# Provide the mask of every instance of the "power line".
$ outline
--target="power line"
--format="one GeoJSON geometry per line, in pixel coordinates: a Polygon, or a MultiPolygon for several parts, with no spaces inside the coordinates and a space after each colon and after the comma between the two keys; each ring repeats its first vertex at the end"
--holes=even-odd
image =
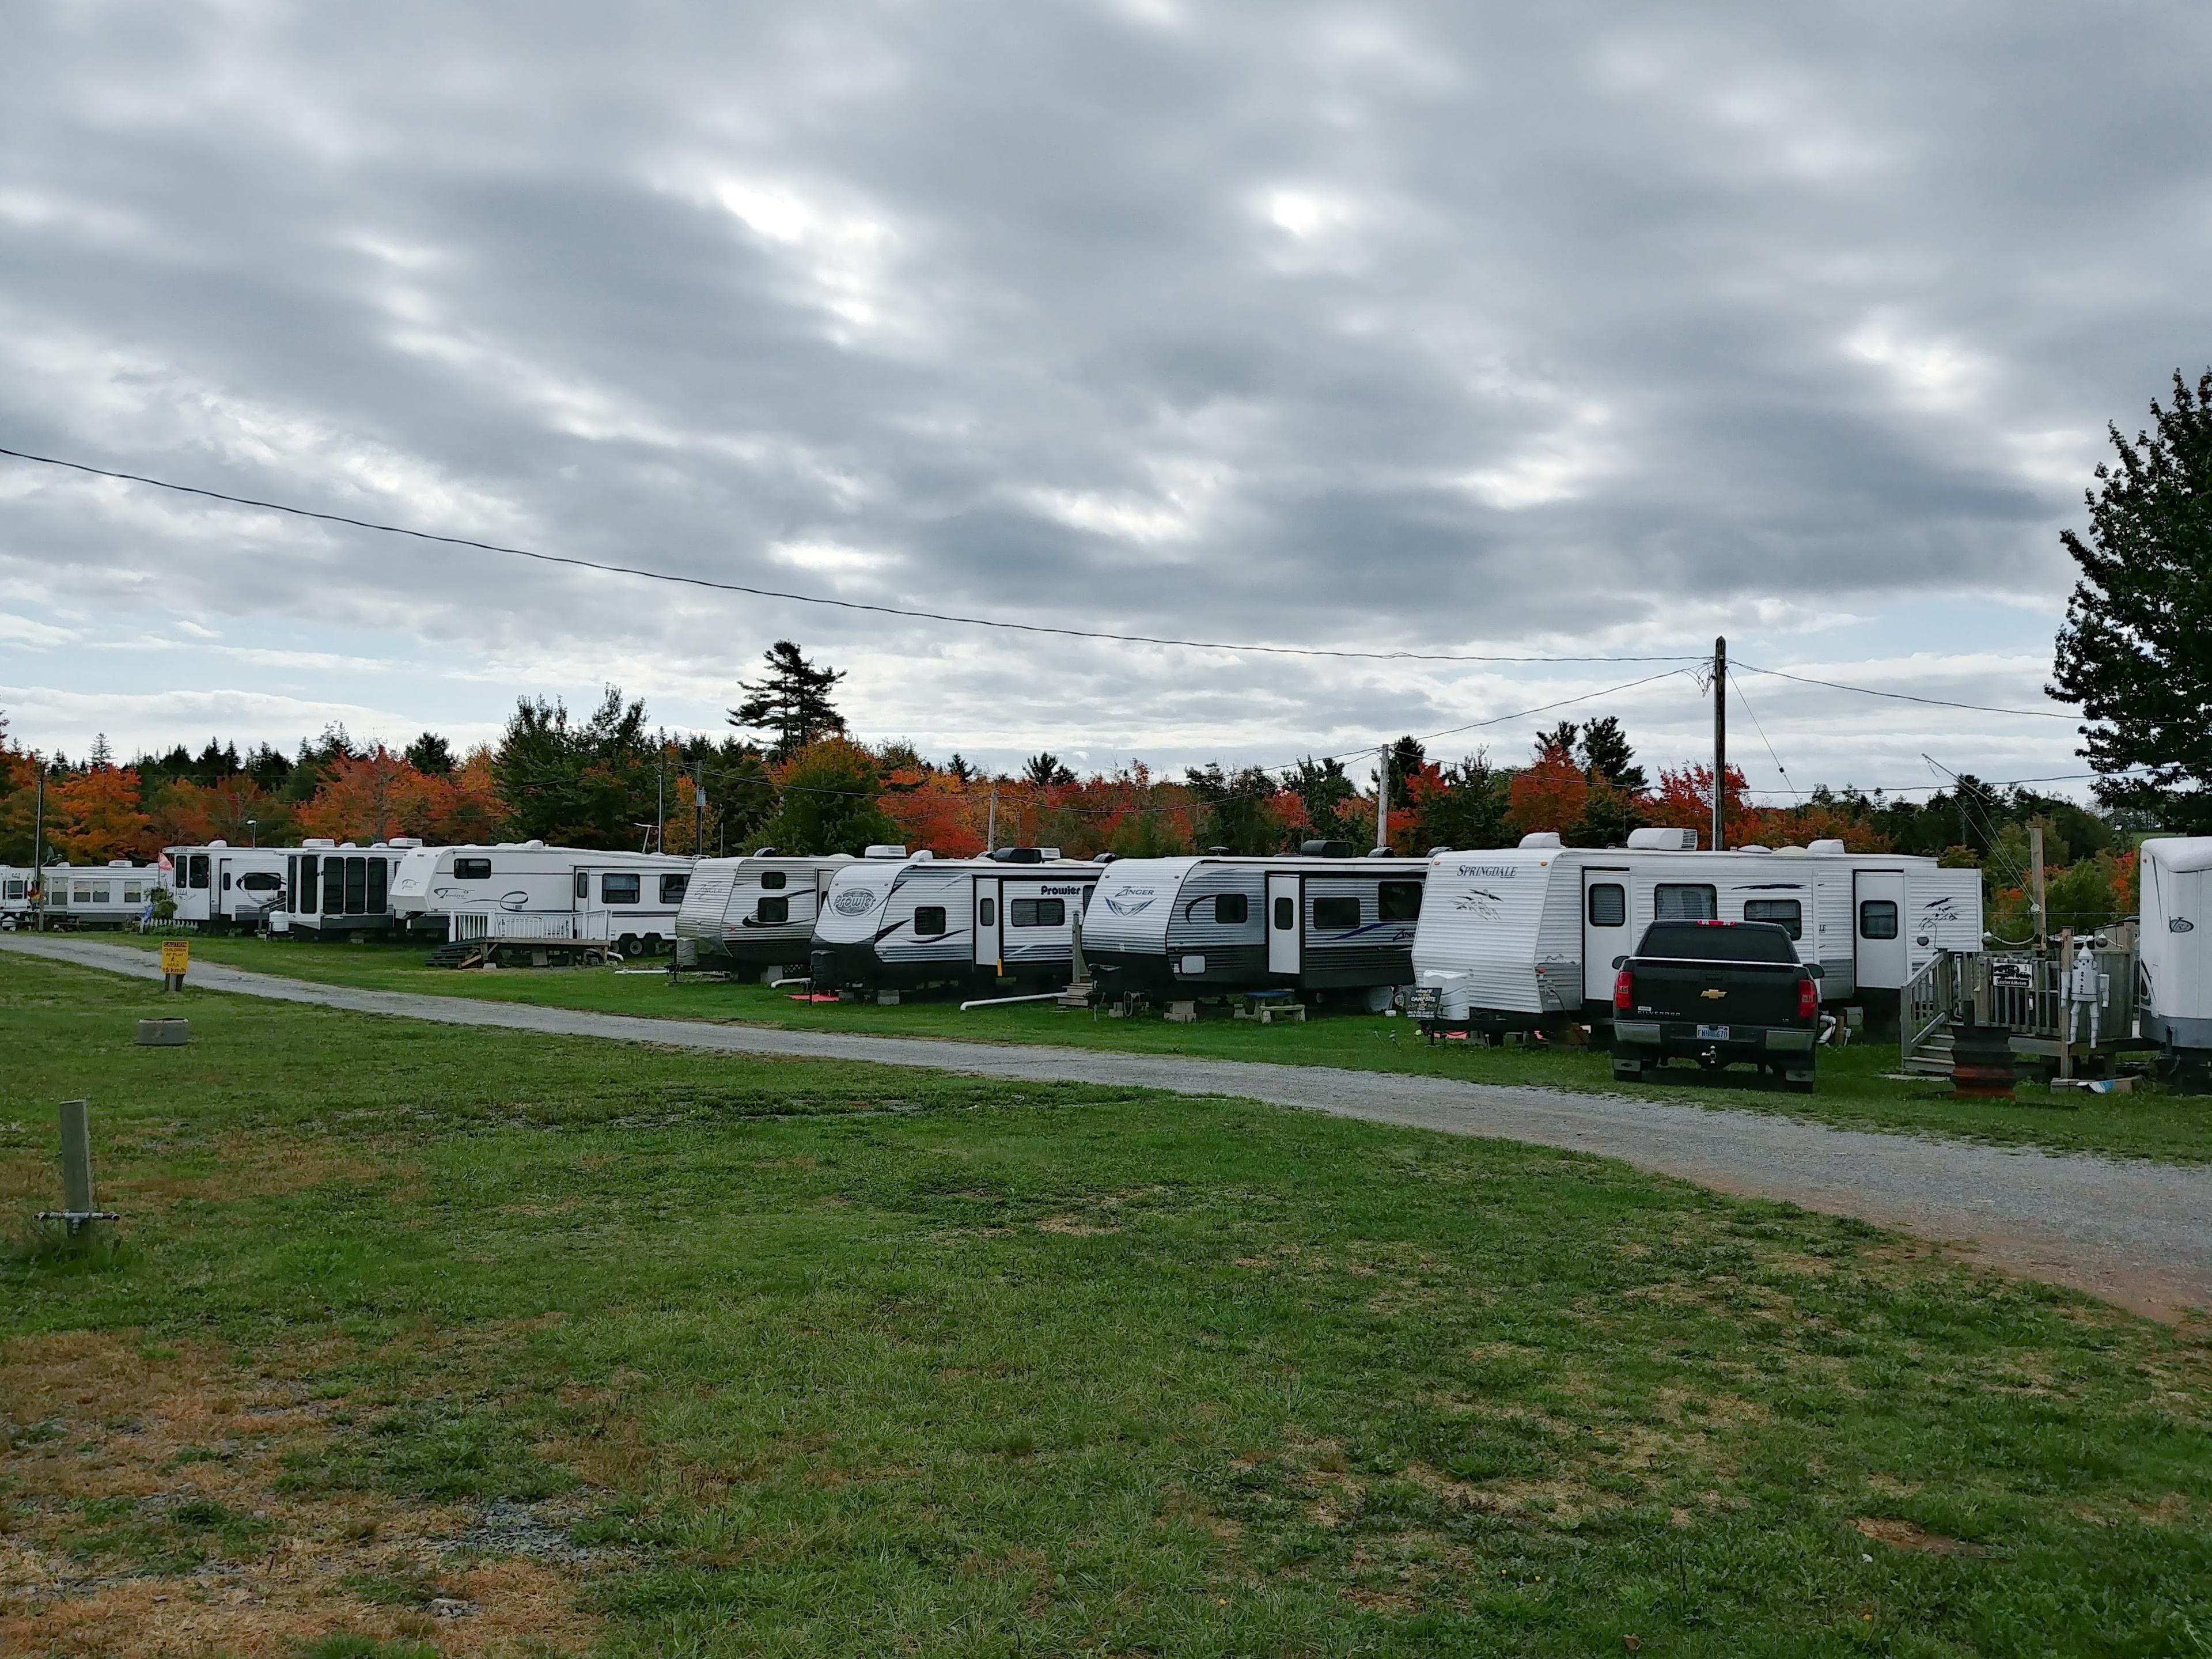
{"type": "Polygon", "coordinates": [[[1739,663],[1743,672],[1768,675],[1802,684],[1934,707],[2072,721],[2078,716],[2057,712],[1984,705],[1881,690],[1739,663]]]}
{"type": "Polygon", "coordinates": [[[472,549],[551,564],[704,589],[832,608],[1007,631],[1171,647],[1322,659],[1507,665],[1688,661],[1685,655],[1524,655],[1378,651],[1256,644],[1139,635],[977,617],[838,599],[678,574],[496,544],[248,497],[0,446],[2,456],[218,501],[447,545],[472,549]]]}
{"type": "Polygon", "coordinates": [[[1736,676],[1731,670],[1728,671],[1729,682],[1735,685],[1746,712],[1750,717],[1789,793],[1801,795],[1805,793],[1790,785],[1786,770],[1745,694],[1736,676]]]}

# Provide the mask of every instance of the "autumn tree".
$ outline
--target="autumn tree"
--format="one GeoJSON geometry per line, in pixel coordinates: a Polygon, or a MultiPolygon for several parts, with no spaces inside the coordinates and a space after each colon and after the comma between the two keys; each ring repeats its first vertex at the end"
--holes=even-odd
{"type": "Polygon", "coordinates": [[[51,779],[46,792],[46,839],[72,864],[101,864],[115,859],[151,856],[155,851],[151,821],[141,807],[138,776],[133,769],[110,767],[94,768],[51,779]]]}
{"type": "Polygon", "coordinates": [[[1449,767],[1430,763],[1409,780],[1407,793],[1410,821],[1402,839],[1409,851],[1425,852],[1431,848],[1478,849],[1497,847],[1505,839],[1511,777],[1490,763],[1486,752],[1478,752],[1449,767]]]}
{"type": "Polygon", "coordinates": [[[846,723],[833,704],[830,695],[846,673],[805,659],[796,642],[779,640],[763,656],[768,668],[761,681],[739,683],[745,699],[728,712],[729,723],[736,727],[769,731],[775,734],[769,755],[775,761],[785,761],[818,738],[846,733],[846,723]]]}
{"type": "Polygon", "coordinates": [[[2129,441],[2114,424],[2107,429],[2118,459],[2095,468],[2096,485],[2084,495],[2089,519],[2087,537],[2069,529],[2061,537],[2080,572],[2057,645],[2051,695],[2079,706],[2085,719],[2081,754],[2100,775],[2095,792],[2109,806],[2139,813],[2168,829],[2198,834],[2212,830],[2212,369],[2192,387],[2177,369],[2171,408],[2151,404],[2152,429],[2129,441]]]}
{"type": "Polygon", "coordinates": [[[764,840],[791,854],[861,853],[868,844],[896,841],[899,828],[878,803],[884,782],[877,759],[866,749],[843,738],[830,737],[806,745],[774,770],[781,805],[776,816],[764,832],[764,840]]]}
{"type": "Polygon", "coordinates": [[[1570,751],[1554,745],[1546,750],[1533,763],[1514,774],[1508,789],[1507,827],[1514,833],[1524,834],[1550,831],[1565,836],[1580,820],[1590,793],[1590,783],[1570,751]]]}
{"type": "MultiPolygon", "coordinates": [[[[1196,840],[1200,847],[1221,846],[1236,854],[1271,854],[1284,849],[1291,822],[1284,806],[1298,799],[1295,793],[1280,791],[1271,774],[1257,766],[1232,771],[1215,764],[1188,770],[1185,783],[1197,811],[1196,840]],[[1283,805],[1277,803],[1279,792],[1287,796],[1283,805]]],[[[1304,817],[1302,804],[1296,816],[1304,817]]]]}

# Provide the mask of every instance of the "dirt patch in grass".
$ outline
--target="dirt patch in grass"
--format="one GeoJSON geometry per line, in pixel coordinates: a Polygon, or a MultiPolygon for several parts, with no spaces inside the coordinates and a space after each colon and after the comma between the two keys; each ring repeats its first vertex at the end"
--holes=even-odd
{"type": "Polygon", "coordinates": [[[1984,1547],[1934,1532],[1903,1518],[1863,1516],[1853,1519],[1852,1526],[1861,1535],[1900,1550],[1949,1556],[1981,1557],[1989,1553],[1984,1547]]]}
{"type": "MultiPolygon", "coordinates": [[[[0,1653],[283,1655],[333,1634],[435,1640],[442,1653],[470,1656],[512,1650],[528,1642],[561,1652],[589,1646],[599,1626],[575,1607],[579,1576],[539,1559],[486,1558],[469,1544],[482,1519],[476,1504],[412,1503],[372,1492],[302,1495],[280,1489],[277,1476],[287,1453],[323,1439],[346,1404],[255,1372],[197,1344],[145,1345],[124,1334],[76,1333],[15,1339],[0,1350],[0,1398],[10,1442],[4,1480],[11,1506],[0,1541],[0,1653]]],[[[313,1354],[287,1354],[287,1376],[313,1375],[313,1354]]]]}

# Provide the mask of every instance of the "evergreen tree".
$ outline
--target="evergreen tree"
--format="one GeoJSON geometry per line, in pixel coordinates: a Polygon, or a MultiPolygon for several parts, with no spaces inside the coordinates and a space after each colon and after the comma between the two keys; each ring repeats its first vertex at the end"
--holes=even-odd
{"type": "Polygon", "coordinates": [[[1313,838],[1363,842],[1370,832],[1370,817],[1357,804],[1357,790],[1340,760],[1329,757],[1317,763],[1309,757],[1299,763],[1285,786],[1302,800],[1309,822],[1309,836],[1313,838]]]}
{"type": "Polygon", "coordinates": [[[1420,771],[1426,763],[1425,752],[1423,745],[1410,735],[1404,735],[1393,744],[1389,752],[1389,781],[1393,802],[1402,804],[1410,779],[1420,771]]]}
{"type": "Polygon", "coordinates": [[[586,722],[575,723],[562,702],[542,698],[520,700],[493,760],[493,775],[520,835],[562,844],[603,848],[635,848],[640,840],[639,823],[650,823],[655,813],[659,760],[654,744],[644,729],[645,708],[641,701],[624,702],[618,688],[608,685],[599,706],[586,722]]]}
{"type": "Polygon", "coordinates": [[[1537,733],[1533,748],[1533,757],[1540,762],[1554,751],[1572,756],[1576,749],[1581,728],[1576,721],[1563,720],[1556,726],[1537,733]]]}
{"type": "Polygon", "coordinates": [[[2118,464],[2100,464],[2085,499],[2090,520],[2086,538],[2069,529],[2061,539],[2081,571],[2057,645],[2051,695],[2081,707],[2082,755],[2100,775],[2096,793],[2109,806],[2161,819],[2166,828],[2193,834],[2212,830],[2212,369],[2192,388],[2177,369],[2171,409],[2150,405],[2154,428],[2130,441],[2110,427],[2118,464]]]}
{"type": "Polygon", "coordinates": [[[450,775],[453,769],[454,760],[448,740],[440,734],[427,730],[404,749],[404,755],[409,763],[425,775],[442,777],[450,775]]]}
{"type": "Polygon", "coordinates": [[[739,706],[728,711],[729,723],[735,727],[766,730],[775,734],[770,754],[777,761],[786,760],[819,738],[845,733],[847,725],[832,703],[830,694],[846,673],[805,659],[797,643],[779,640],[764,655],[768,671],[760,683],[740,682],[740,690],[747,695],[739,706]]]}
{"type": "Polygon", "coordinates": [[[94,768],[106,768],[113,765],[112,751],[106,732],[97,732],[87,763],[94,768]]]}
{"type": "Polygon", "coordinates": [[[1185,783],[1200,810],[1199,846],[1224,846],[1231,854],[1251,855],[1271,854],[1282,850],[1286,838],[1285,824],[1271,804],[1279,787],[1269,773],[1255,766],[1231,773],[1218,764],[1188,769],[1185,783]]]}
{"type": "MultiPolygon", "coordinates": [[[[1607,716],[1583,726],[1577,746],[1586,773],[1594,783],[1601,781],[1631,794],[1641,793],[1648,786],[1644,770],[1635,763],[1635,754],[1617,717],[1607,716]]],[[[1571,734],[1574,727],[1569,722],[1565,727],[1571,734]]]]}
{"type": "Polygon", "coordinates": [[[1048,750],[1030,758],[1024,766],[1024,779],[1038,788],[1072,784],[1077,781],[1074,773],[1048,750]]]}

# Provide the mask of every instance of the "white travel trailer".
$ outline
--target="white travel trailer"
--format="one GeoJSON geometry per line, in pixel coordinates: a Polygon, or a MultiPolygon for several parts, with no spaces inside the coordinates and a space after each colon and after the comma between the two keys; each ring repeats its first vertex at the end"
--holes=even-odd
{"type": "Polygon", "coordinates": [[[1616,965],[1655,919],[1774,922],[1792,933],[1802,960],[1818,968],[1823,1000],[1861,1002],[1884,1024],[1893,1018],[1899,992],[1941,950],[1977,951],[1983,942],[1979,872],[1942,869],[1924,856],[1849,854],[1839,842],[1815,842],[1807,849],[1696,851],[1693,830],[1640,830],[1624,848],[1565,848],[1555,834],[1529,835],[1516,848],[1434,854],[1413,958],[1418,986],[1435,992],[1438,1019],[1511,1029],[1607,1016],[1616,965]]]}
{"type": "Polygon", "coordinates": [[[1084,918],[1085,957],[1105,992],[1159,991],[1203,995],[1260,987],[1295,987],[1302,990],[1394,987],[1413,982],[1412,952],[1430,863],[1425,859],[1328,857],[1301,854],[1272,857],[1205,856],[1122,860],[1108,866],[1084,918]]]}
{"type": "Polygon", "coordinates": [[[145,914],[161,879],[156,867],[134,865],[127,860],[114,860],[104,866],[77,867],[51,865],[40,872],[41,908],[48,927],[119,927],[137,923],[145,914]]]}
{"type": "Polygon", "coordinates": [[[1073,927],[1105,866],[1059,859],[1057,848],[1015,848],[978,859],[937,860],[927,850],[909,855],[903,848],[882,846],[836,870],[816,922],[809,959],[810,976],[817,988],[900,988],[1016,978],[1053,982],[1066,981],[1071,970],[1073,927]]]}
{"type": "Polygon", "coordinates": [[[2212,1062],[2212,837],[2156,837],[2144,841],[2140,847],[2140,963],[2148,996],[2142,1014],[2142,1035],[2160,1043],[2173,1058],[2200,1075],[2212,1062]]]}
{"type": "Polygon", "coordinates": [[[282,908],[286,898],[287,852],[283,848],[238,848],[220,839],[201,845],[168,847],[162,851],[167,885],[176,907],[174,919],[213,933],[234,930],[258,931],[272,911],[282,908]]]}
{"type": "Polygon", "coordinates": [[[837,869],[854,861],[850,854],[781,855],[769,847],[743,857],[701,860],[695,869],[677,920],[676,936],[697,941],[700,968],[745,969],[804,964],[809,958],[817,915],[837,869]]]}
{"type": "Polygon", "coordinates": [[[417,838],[397,837],[366,846],[313,838],[286,852],[285,902],[270,912],[266,921],[271,932],[320,939],[388,935],[403,926],[391,899],[404,860],[422,849],[417,838]]]}
{"type": "Polygon", "coordinates": [[[32,909],[32,895],[37,884],[37,872],[31,867],[0,865],[0,930],[9,931],[27,924],[32,909]]]}
{"type": "Polygon", "coordinates": [[[659,953],[676,935],[676,924],[696,860],[682,856],[575,848],[533,842],[422,848],[406,854],[391,883],[391,906],[402,927],[445,939],[453,934],[452,917],[487,918],[495,936],[524,936],[498,919],[539,918],[572,928],[576,938],[606,941],[623,956],[659,953]]]}

